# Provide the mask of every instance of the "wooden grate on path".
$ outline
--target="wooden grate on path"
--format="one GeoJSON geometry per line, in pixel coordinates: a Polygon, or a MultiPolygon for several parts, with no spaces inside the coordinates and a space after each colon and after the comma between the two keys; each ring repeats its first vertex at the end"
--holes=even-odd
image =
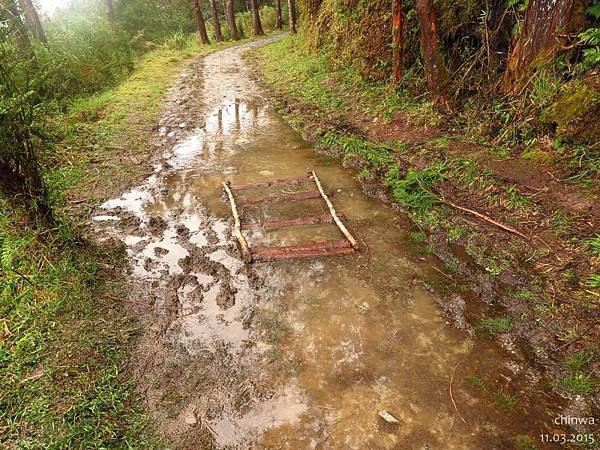
{"type": "Polygon", "coordinates": [[[280,179],[268,182],[254,183],[233,185],[229,182],[222,183],[228,198],[234,220],[234,233],[239,245],[243,260],[247,263],[254,261],[268,261],[348,254],[352,253],[360,248],[358,243],[342,222],[343,214],[338,214],[329,199],[316,173],[312,171],[306,176],[284,179],[280,179]],[[259,228],[270,229],[317,224],[334,222],[343,235],[345,239],[295,245],[270,247],[258,246],[251,248],[243,235],[242,230],[246,230],[259,228]],[[238,210],[238,206],[254,205],[307,200],[307,199],[322,198],[329,210],[329,214],[323,214],[283,220],[242,224],[238,210]],[[252,198],[236,203],[233,191],[262,188],[280,185],[297,185],[309,182],[314,182],[317,190],[300,192],[275,196],[267,196],[252,198]]]}

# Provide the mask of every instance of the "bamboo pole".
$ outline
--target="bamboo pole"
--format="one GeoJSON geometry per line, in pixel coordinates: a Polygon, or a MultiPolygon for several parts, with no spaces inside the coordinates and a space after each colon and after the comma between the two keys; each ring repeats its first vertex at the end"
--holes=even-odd
{"type": "Polygon", "coordinates": [[[314,170],[311,172],[320,193],[327,205],[334,221],[338,227],[350,243],[355,250],[359,250],[359,245],[338,216],[333,206],[328,197],[325,193],[319,180],[314,170]]]}
{"type": "Polygon", "coordinates": [[[252,256],[248,245],[241,231],[241,222],[238,213],[234,197],[229,187],[228,183],[222,182],[223,186],[229,198],[231,210],[234,218],[235,226],[235,235],[239,243],[243,261],[247,263],[251,262],[252,256]]]}

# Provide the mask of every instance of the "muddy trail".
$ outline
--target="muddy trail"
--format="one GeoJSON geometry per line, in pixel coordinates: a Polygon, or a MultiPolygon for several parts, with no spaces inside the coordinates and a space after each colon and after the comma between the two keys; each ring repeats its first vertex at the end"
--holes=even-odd
{"type": "MultiPolygon", "coordinates": [[[[243,52],[278,38],[271,38],[223,50],[190,62],[169,92],[154,140],[156,159],[154,172],[143,184],[102,205],[94,218],[98,231],[124,241],[130,260],[131,289],[127,303],[140,319],[143,330],[131,359],[131,368],[144,403],[170,448],[493,449],[517,448],[526,435],[541,449],[539,433],[555,431],[554,418],[568,413],[565,402],[544,392],[542,376],[528,365],[509,334],[498,342],[475,334],[462,315],[466,307],[476,308],[481,299],[467,294],[442,301],[432,286],[440,263],[417,248],[410,240],[411,226],[408,219],[385,204],[365,195],[350,172],[322,158],[278,115],[253,77],[243,52]],[[314,169],[363,248],[360,253],[326,258],[243,264],[231,232],[233,220],[220,183],[250,183],[304,175],[314,169]],[[390,424],[378,413],[385,410],[398,420],[390,424]]],[[[332,223],[270,230],[246,230],[249,245],[287,245],[343,238],[332,223]]],[[[277,220],[329,213],[319,198],[295,202],[240,206],[244,223],[277,220]]],[[[308,184],[239,191],[238,200],[315,189],[308,184]]]]}

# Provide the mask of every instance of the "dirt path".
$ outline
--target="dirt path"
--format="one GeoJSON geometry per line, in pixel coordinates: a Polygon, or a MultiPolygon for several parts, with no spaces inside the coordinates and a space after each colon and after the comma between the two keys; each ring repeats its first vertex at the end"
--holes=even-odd
{"type": "MultiPolygon", "coordinates": [[[[363,195],[360,187],[345,170],[319,158],[269,105],[242,56],[247,49],[275,40],[277,36],[210,54],[189,64],[169,93],[154,144],[165,153],[158,155],[154,174],[142,185],[104,204],[95,219],[99,229],[124,241],[131,260],[131,307],[141,319],[143,331],[132,359],[132,369],[146,405],[162,433],[174,448],[385,448],[514,448],[525,434],[537,443],[539,432],[553,428],[552,418],[560,415],[562,402],[543,392],[542,376],[524,363],[525,358],[516,351],[512,335],[506,334],[501,349],[486,339],[477,339],[462,315],[466,303],[479,301],[471,296],[458,296],[441,308],[430,282],[438,262],[410,244],[410,222],[387,206],[363,195]],[[230,214],[219,187],[224,179],[240,183],[299,176],[315,168],[354,233],[368,245],[368,252],[338,258],[243,265],[230,233],[230,214]],[[387,409],[400,423],[388,423],[377,414],[387,409]]],[[[339,238],[339,232],[330,224],[246,234],[251,244],[282,245],[339,238]]],[[[319,199],[296,203],[242,208],[244,221],[274,220],[327,212],[319,199]]],[[[240,194],[240,199],[272,194],[275,189],[240,194]]]]}

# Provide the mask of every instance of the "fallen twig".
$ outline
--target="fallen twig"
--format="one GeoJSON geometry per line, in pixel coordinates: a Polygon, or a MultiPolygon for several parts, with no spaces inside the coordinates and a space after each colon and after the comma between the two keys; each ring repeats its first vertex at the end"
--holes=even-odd
{"type": "Polygon", "coordinates": [[[457,369],[460,364],[460,361],[453,369],[449,383],[449,395],[455,410],[460,419],[465,423],[467,423],[466,421],[460,413],[458,409],[455,401],[453,396],[453,392],[452,389],[454,376],[457,369]]]}
{"type": "Polygon", "coordinates": [[[230,205],[234,219],[235,229],[235,235],[239,243],[243,261],[247,263],[251,262],[252,256],[248,245],[241,231],[241,221],[237,209],[236,205],[235,200],[229,186],[227,182],[222,182],[223,186],[227,194],[229,199],[230,205]]]}
{"type": "Polygon", "coordinates": [[[359,245],[358,243],[347,229],[343,223],[338,216],[336,211],[333,206],[325,192],[315,172],[316,171],[312,171],[312,176],[317,186],[320,193],[328,207],[334,221],[340,230],[346,238],[350,243],[354,249],[359,250],[359,245]]]}
{"type": "Polygon", "coordinates": [[[469,213],[479,218],[500,228],[504,230],[519,236],[529,241],[529,239],[526,235],[513,228],[509,226],[496,221],[493,219],[483,214],[473,210],[455,204],[448,201],[443,198],[438,198],[441,202],[451,207],[459,210],[465,212],[469,213]]]}

